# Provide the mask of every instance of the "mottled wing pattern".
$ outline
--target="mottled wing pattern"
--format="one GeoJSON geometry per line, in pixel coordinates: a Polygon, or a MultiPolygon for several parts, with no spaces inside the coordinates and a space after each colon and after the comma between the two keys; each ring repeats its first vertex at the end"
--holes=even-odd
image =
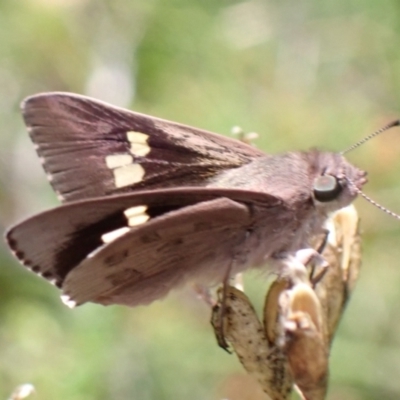
{"type": "Polygon", "coordinates": [[[22,105],[24,119],[50,182],[61,201],[71,201],[143,189],[179,186],[204,186],[208,179],[223,170],[238,167],[249,162],[254,158],[263,156],[262,152],[239,141],[187,126],[114,107],[105,103],[82,96],[66,93],[44,93],[27,98],[22,105]]]}

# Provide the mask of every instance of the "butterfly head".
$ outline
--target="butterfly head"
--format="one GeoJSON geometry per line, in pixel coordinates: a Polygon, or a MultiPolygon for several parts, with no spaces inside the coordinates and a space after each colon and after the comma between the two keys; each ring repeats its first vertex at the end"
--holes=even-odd
{"type": "Polygon", "coordinates": [[[362,187],[367,181],[366,176],[366,172],[360,170],[352,165],[344,159],[343,155],[359,147],[371,139],[388,130],[394,127],[400,126],[400,120],[395,120],[356,143],[338,154],[322,153],[322,157],[326,157],[327,162],[322,174],[316,177],[313,183],[313,191],[315,200],[321,204],[325,202],[338,203],[339,207],[335,207],[338,209],[347,205],[358,195],[362,196],[366,200],[381,210],[395,218],[400,220],[400,215],[389,210],[372,199],[362,192],[362,187]],[[337,171],[336,175],[329,172],[330,170],[337,171]]]}
{"type": "Polygon", "coordinates": [[[321,153],[317,152],[313,154],[317,157],[317,166],[312,183],[312,195],[315,205],[326,212],[334,211],[348,205],[354,200],[361,190],[363,186],[367,181],[366,172],[350,164],[342,155],[335,153],[321,153]]]}

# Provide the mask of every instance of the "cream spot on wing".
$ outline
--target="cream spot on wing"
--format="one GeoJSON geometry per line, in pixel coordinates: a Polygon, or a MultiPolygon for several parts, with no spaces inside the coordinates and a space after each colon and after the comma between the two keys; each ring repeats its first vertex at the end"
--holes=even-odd
{"type": "Polygon", "coordinates": [[[108,168],[113,169],[119,167],[125,166],[131,164],[132,164],[133,160],[132,156],[128,154],[116,154],[114,155],[110,155],[105,158],[105,161],[108,168]]]}
{"type": "Polygon", "coordinates": [[[132,226],[136,226],[145,223],[150,217],[150,216],[146,214],[143,214],[135,216],[129,218],[128,221],[128,225],[132,227],[132,226]]]}
{"type": "Polygon", "coordinates": [[[147,210],[148,207],[145,205],[139,205],[141,206],[137,206],[126,209],[124,212],[125,215],[128,219],[134,216],[141,215],[139,214],[144,214],[147,210]]]}
{"type": "Polygon", "coordinates": [[[106,233],[101,236],[101,240],[106,244],[111,242],[130,231],[130,228],[126,227],[123,227],[107,233],[106,233]]]}
{"type": "Polygon", "coordinates": [[[146,144],[147,146],[147,141],[149,137],[149,135],[139,132],[134,131],[131,131],[127,132],[127,138],[129,142],[134,143],[146,144]]]}
{"type": "Polygon", "coordinates": [[[119,167],[113,170],[114,175],[115,185],[118,188],[129,186],[136,183],[140,182],[145,174],[144,168],[138,164],[130,164],[130,165],[119,167]]]}
{"type": "Polygon", "coordinates": [[[146,214],[147,208],[149,208],[145,205],[139,205],[141,206],[137,206],[129,208],[124,211],[125,216],[128,220],[128,225],[132,227],[132,226],[136,226],[141,224],[147,221],[150,217],[150,216],[146,214]]]}
{"type": "Polygon", "coordinates": [[[143,156],[147,155],[150,151],[151,150],[149,146],[145,144],[137,143],[131,143],[130,152],[137,156],[143,156]]]}
{"type": "Polygon", "coordinates": [[[69,295],[62,295],[60,296],[63,303],[70,308],[74,308],[77,304],[76,301],[72,300],[69,295]]]}
{"type": "Polygon", "coordinates": [[[140,132],[130,131],[128,132],[127,133],[127,138],[130,143],[131,143],[130,152],[136,156],[143,156],[147,155],[150,151],[151,150],[148,144],[148,141],[149,135],[140,132]]]}

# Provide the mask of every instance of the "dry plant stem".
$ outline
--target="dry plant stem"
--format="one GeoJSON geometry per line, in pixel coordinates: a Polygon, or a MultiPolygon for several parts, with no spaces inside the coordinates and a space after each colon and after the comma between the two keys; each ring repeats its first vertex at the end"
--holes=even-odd
{"type": "MultiPolygon", "coordinates": [[[[224,330],[226,338],[232,346],[240,361],[246,370],[258,380],[264,390],[272,400],[287,400],[292,390],[293,384],[288,367],[287,360],[279,347],[274,345],[270,345],[265,333],[264,329],[255,312],[253,307],[245,294],[232,286],[228,286],[225,306],[224,319],[224,330]]],[[[212,320],[220,318],[219,309],[214,309],[212,320]]]]}
{"type": "MultiPolygon", "coordinates": [[[[254,376],[271,399],[285,400],[289,398],[293,385],[304,400],[324,400],[326,395],[328,379],[328,363],[330,347],[339,321],[356,282],[360,267],[360,240],[358,232],[358,217],[354,207],[349,207],[334,214],[327,227],[330,232],[326,246],[322,254],[330,265],[322,280],[313,286],[313,276],[300,280],[291,278],[290,274],[278,278],[271,286],[266,297],[264,312],[264,328],[260,323],[249,300],[243,293],[232,287],[227,287],[226,312],[223,318],[225,335],[247,371],[254,376]]],[[[219,309],[217,305],[214,309],[214,318],[219,309]]],[[[315,238],[316,248],[321,238],[315,238]]]]}
{"type": "Polygon", "coordinates": [[[280,303],[281,313],[280,317],[283,336],[277,339],[282,343],[282,349],[285,353],[287,357],[289,366],[295,382],[304,399],[311,400],[315,400],[324,399],[327,392],[329,347],[326,342],[323,327],[322,309],[318,299],[311,287],[305,284],[297,284],[291,289],[281,294],[280,303]]]}
{"type": "Polygon", "coordinates": [[[328,221],[328,228],[332,234],[328,238],[328,242],[323,254],[330,266],[324,279],[323,284],[316,287],[315,291],[320,301],[326,321],[327,341],[331,343],[342,315],[358,278],[361,265],[361,241],[359,233],[359,221],[357,213],[352,205],[341,210],[335,214],[334,218],[328,221]]]}

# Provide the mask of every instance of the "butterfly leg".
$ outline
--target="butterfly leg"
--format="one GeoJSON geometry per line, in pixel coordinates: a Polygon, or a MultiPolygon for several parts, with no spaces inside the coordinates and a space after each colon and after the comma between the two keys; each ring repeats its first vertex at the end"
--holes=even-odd
{"type": "MultiPolygon", "coordinates": [[[[317,272],[316,269],[317,265],[313,262],[311,266],[310,277],[310,281],[312,284],[313,288],[315,288],[316,284],[321,281],[323,277],[324,277],[327,271],[327,265],[325,266],[317,272]]],[[[321,241],[316,248],[317,253],[322,254],[322,253],[325,249],[328,242],[329,233],[330,233],[328,229],[324,229],[323,232],[323,236],[321,241]]],[[[320,265],[321,267],[321,262],[320,265]]]]}
{"type": "Polygon", "coordinates": [[[315,250],[311,252],[310,257],[304,264],[305,265],[311,264],[311,271],[309,275],[309,280],[313,289],[321,281],[327,272],[329,265],[325,258],[321,254],[325,247],[328,239],[329,231],[324,232],[325,235],[323,240],[319,247],[315,250]],[[316,267],[320,267],[318,271],[316,271],[316,267]]]}
{"type": "Polygon", "coordinates": [[[217,304],[213,307],[212,318],[211,322],[213,326],[216,333],[217,342],[219,346],[230,354],[231,352],[228,344],[225,337],[224,326],[224,321],[226,314],[228,310],[226,305],[227,301],[228,292],[230,285],[231,274],[235,260],[233,257],[225,272],[224,278],[222,284],[222,290],[218,293],[221,297],[217,300],[217,304]]]}
{"type": "Polygon", "coordinates": [[[317,250],[310,248],[306,248],[297,251],[293,254],[280,254],[278,257],[279,263],[283,264],[282,275],[289,276],[294,283],[301,282],[310,281],[313,287],[322,279],[326,272],[329,265],[322,255],[317,250]],[[316,274],[312,271],[311,278],[306,266],[311,262],[313,262],[321,267],[321,271],[316,274]]]}
{"type": "Polygon", "coordinates": [[[203,301],[209,306],[212,308],[217,304],[217,302],[213,296],[208,286],[201,284],[197,283],[193,285],[193,288],[199,299],[203,301]]]}
{"type": "Polygon", "coordinates": [[[323,237],[321,242],[317,247],[316,251],[321,254],[324,250],[328,242],[328,239],[330,231],[328,229],[324,229],[323,232],[323,237]]]}
{"type": "Polygon", "coordinates": [[[324,232],[324,237],[321,244],[315,249],[310,248],[298,250],[295,255],[289,258],[287,263],[293,271],[294,265],[301,270],[300,264],[304,268],[311,263],[311,272],[307,275],[309,275],[309,280],[313,288],[323,279],[328,270],[329,264],[321,254],[327,244],[328,240],[329,231],[324,232]]]}

